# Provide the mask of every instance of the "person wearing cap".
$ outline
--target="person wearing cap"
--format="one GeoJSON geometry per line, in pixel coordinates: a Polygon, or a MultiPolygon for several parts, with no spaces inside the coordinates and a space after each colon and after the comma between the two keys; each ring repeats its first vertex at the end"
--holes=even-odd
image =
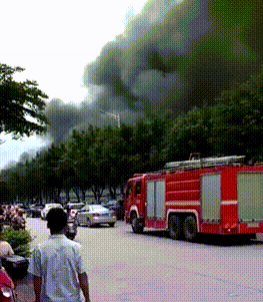
{"type": "Polygon", "coordinates": [[[51,208],[47,215],[47,226],[50,230],[51,235],[48,240],[40,244],[34,249],[29,266],[28,272],[33,275],[34,293],[35,291],[36,302],[63,302],[67,301],[76,302],[90,302],[89,292],[88,277],[84,269],[83,259],[80,244],[69,239],[64,235],[67,224],[67,215],[62,208],[51,208]]]}

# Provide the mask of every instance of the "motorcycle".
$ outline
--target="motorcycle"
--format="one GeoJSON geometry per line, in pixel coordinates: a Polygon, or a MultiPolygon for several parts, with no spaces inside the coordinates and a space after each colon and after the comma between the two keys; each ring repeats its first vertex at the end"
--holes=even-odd
{"type": "Polygon", "coordinates": [[[74,239],[77,234],[77,226],[75,222],[68,222],[67,225],[66,233],[66,237],[72,240],[74,240],[74,239]]]}
{"type": "Polygon", "coordinates": [[[11,278],[8,274],[4,267],[0,267],[0,301],[7,302],[16,302],[17,300],[17,296],[15,292],[15,287],[13,282],[11,278]]]}

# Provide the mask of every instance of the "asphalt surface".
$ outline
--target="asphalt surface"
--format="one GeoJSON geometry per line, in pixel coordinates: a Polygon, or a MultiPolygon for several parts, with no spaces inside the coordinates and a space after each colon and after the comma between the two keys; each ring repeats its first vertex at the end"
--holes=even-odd
{"type": "MultiPolygon", "coordinates": [[[[85,256],[85,261],[90,282],[91,300],[99,302],[106,301],[113,302],[146,301],[231,301],[263,301],[262,271],[263,273],[262,255],[263,245],[261,241],[262,235],[257,238],[261,240],[245,243],[222,239],[214,236],[201,238],[198,243],[190,243],[183,241],[175,241],[170,239],[165,232],[147,231],[140,235],[132,234],[130,226],[122,222],[117,222],[115,228],[103,227],[93,228],[79,227],[77,236],[75,240],[82,244],[85,256]]],[[[28,218],[27,226],[35,237],[34,244],[48,238],[49,234],[45,222],[40,219],[28,218]]],[[[28,302],[33,301],[32,285],[27,277],[18,287],[20,295],[25,295],[22,289],[27,290],[31,300],[24,300],[28,302]]]]}

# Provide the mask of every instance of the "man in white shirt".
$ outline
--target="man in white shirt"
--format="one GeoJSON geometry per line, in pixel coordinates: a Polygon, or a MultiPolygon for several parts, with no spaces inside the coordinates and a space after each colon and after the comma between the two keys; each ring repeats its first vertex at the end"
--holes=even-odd
{"type": "Polygon", "coordinates": [[[47,225],[50,230],[51,236],[47,241],[40,244],[35,249],[32,256],[28,270],[33,276],[34,289],[36,298],[35,302],[63,302],[67,301],[72,302],[90,302],[89,293],[88,277],[84,270],[83,261],[80,244],[66,238],[64,233],[67,223],[67,214],[60,208],[54,208],[49,211],[47,217],[47,225]]]}

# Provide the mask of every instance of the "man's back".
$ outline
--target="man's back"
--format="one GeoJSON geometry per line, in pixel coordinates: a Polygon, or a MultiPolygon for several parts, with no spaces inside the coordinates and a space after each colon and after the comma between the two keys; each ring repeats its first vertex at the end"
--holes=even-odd
{"type": "Polygon", "coordinates": [[[84,301],[81,297],[81,291],[83,294],[83,298],[85,297],[85,302],[90,302],[89,293],[88,277],[83,267],[80,245],[66,238],[64,234],[67,224],[67,215],[62,208],[51,208],[47,215],[47,226],[50,230],[51,235],[48,241],[41,244],[34,250],[28,271],[33,275],[34,290],[36,298],[35,302],[64,302],[68,301],[73,302],[79,302],[84,301]]]}
{"type": "Polygon", "coordinates": [[[78,275],[84,272],[83,266],[81,260],[81,253],[79,244],[66,238],[66,236],[62,234],[54,234],[45,242],[41,244],[34,250],[31,262],[29,268],[29,272],[38,277],[42,277],[42,301],[68,301],[75,302],[83,301],[78,280],[78,275]]]}

